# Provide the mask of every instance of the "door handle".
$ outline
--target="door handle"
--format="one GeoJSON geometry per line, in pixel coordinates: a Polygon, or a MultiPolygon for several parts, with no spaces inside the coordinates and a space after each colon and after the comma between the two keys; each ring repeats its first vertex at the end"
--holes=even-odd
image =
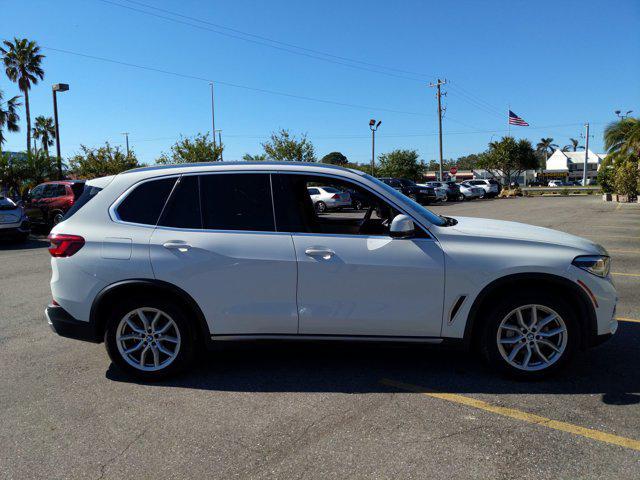
{"type": "Polygon", "coordinates": [[[191,247],[188,243],[179,241],[170,241],[163,243],[163,247],[169,249],[176,249],[180,251],[180,252],[184,252],[188,251],[191,247]]]}
{"type": "Polygon", "coordinates": [[[326,260],[330,259],[335,253],[333,250],[329,249],[319,248],[315,248],[311,247],[306,249],[305,252],[306,255],[313,257],[319,256],[326,260]]]}

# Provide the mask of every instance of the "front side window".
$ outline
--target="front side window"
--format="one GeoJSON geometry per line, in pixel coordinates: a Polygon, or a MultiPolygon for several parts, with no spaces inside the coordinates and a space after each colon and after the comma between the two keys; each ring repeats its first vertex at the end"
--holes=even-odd
{"type": "Polygon", "coordinates": [[[163,178],[144,182],[135,187],[120,204],[117,208],[117,215],[121,221],[154,226],[157,224],[159,216],[176,181],[175,177],[171,178],[163,178]]]}
{"type": "Polygon", "coordinates": [[[30,194],[31,198],[35,200],[38,199],[42,198],[44,190],[45,185],[39,185],[33,189],[30,194]]]}
{"type": "Polygon", "coordinates": [[[270,178],[270,174],[263,174],[241,173],[242,174],[212,174],[200,176],[200,191],[203,225],[205,229],[255,231],[275,231],[270,178]]]}
{"type": "MultiPolygon", "coordinates": [[[[379,236],[389,235],[389,229],[392,219],[400,212],[374,194],[356,184],[345,180],[329,177],[298,174],[278,174],[272,176],[277,229],[281,231],[307,233],[379,236]],[[330,194],[326,196],[311,199],[309,184],[321,185],[321,189],[330,194]]],[[[419,236],[427,235],[416,230],[419,236]]]]}

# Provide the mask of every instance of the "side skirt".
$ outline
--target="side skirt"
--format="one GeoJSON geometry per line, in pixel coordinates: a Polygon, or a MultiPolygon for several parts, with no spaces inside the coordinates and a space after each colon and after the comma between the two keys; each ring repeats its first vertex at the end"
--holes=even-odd
{"type": "Polygon", "coordinates": [[[267,340],[291,340],[295,341],[299,340],[328,341],[350,341],[373,342],[389,342],[414,343],[441,344],[444,340],[443,338],[433,337],[414,337],[392,336],[378,336],[340,335],[310,335],[288,334],[245,334],[239,335],[231,334],[229,335],[212,335],[210,339],[214,342],[223,341],[244,341],[267,340]]]}

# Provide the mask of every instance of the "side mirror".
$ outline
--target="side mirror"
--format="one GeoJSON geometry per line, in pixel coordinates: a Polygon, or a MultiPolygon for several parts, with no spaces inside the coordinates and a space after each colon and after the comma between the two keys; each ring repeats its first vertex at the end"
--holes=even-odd
{"type": "Polygon", "coordinates": [[[390,228],[390,236],[393,238],[410,238],[414,236],[415,232],[415,228],[413,220],[409,216],[402,214],[398,214],[392,221],[390,228]]]}

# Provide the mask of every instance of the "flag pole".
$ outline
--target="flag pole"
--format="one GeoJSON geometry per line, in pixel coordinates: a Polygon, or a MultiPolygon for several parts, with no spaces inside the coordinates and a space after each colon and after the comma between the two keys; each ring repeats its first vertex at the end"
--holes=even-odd
{"type": "Polygon", "coordinates": [[[511,124],[509,120],[510,120],[510,104],[508,104],[508,116],[507,114],[508,122],[508,135],[510,138],[510,126],[511,124]]]}

